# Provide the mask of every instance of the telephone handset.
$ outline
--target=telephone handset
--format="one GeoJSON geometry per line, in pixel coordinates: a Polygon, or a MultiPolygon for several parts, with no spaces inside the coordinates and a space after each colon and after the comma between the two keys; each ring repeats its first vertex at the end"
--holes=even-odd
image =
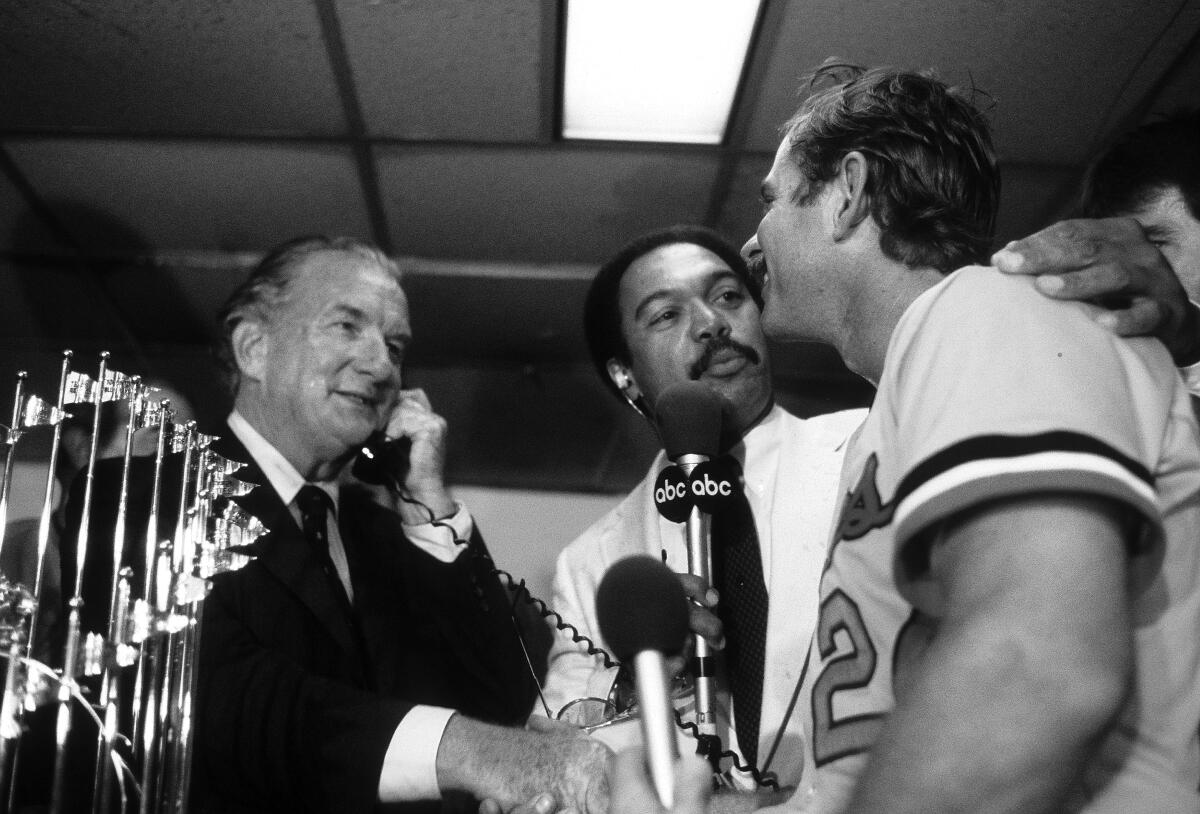
{"type": "Polygon", "coordinates": [[[390,486],[398,489],[402,487],[409,465],[409,457],[411,449],[411,439],[404,437],[390,439],[383,431],[375,431],[369,436],[355,460],[352,469],[352,475],[369,484],[390,486]]]}

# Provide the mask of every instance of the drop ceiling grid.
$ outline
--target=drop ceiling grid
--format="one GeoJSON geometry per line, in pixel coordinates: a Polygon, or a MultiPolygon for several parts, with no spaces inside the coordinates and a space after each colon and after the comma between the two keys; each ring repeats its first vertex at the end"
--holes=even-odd
{"type": "Polygon", "coordinates": [[[413,362],[420,364],[467,359],[477,362],[507,360],[571,363],[587,358],[582,329],[583,304],[589,280],[539,279],[530,277],[503,279],[455,276],[447,277],[406,275],[404,286],[409,299],[415,340],[412,350],[413,362]]]}
{"type": "Polygon", "coordinates": [[[716,153],[632,148],[617,149],[591,148],[532,150],[438,147],[403,149],[382,147],[376,152],[388,215],[398,253],[429,257],[544,262],[599,262],[639,232],[678,222],[701,221],[717,163],[716,153]]]}
{"type": "Polygon", "coordinates": [[[340,0],[337,9],[370,136],[419,140],[503,142],[537,141],[540,133],[542,60],[555,57],[541,53],[543,11],[536,0],[511,0],[501,3],[482,3],[463,0],[439,0],[435,2],[368,2],[340,0]]]}
{"type": "Polygon", "coordinates": [[[2,126],[10,128],[62,128],[81,132],[262,133],[339,134],[345,129],[313,3],[293,0],[143,0],[115,3],[70,3],[63,0],[5,0],[9,4],[0,31],[0,109],[8,111],[2,126]]]}
{"type": "MultiPolygon", "coordinates": [[[[337,147],[288,144],[46,139],[11,140],[7,143],[12,158],[50,208],[79,214],[89,212],[121,223],[140,235],[149,250],[218,249],[229,251],[257,251],[296,234],[319,232],[369,235],[360,187],[349,151],[337,147]]],[[[88,246],[102,251],[108,246],[88,246]]]]}

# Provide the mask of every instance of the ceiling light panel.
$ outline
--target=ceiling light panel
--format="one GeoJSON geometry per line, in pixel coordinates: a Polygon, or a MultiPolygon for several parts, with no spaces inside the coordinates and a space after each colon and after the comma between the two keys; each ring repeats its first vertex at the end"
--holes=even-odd
{"type": "Polygon", "coordinates": [[[758,13],[759,0],[568,0],[566,12],[566,52],[564,82],[563,137],[571,139],[642,141],[717,144],[722,140],[758,13]]]}

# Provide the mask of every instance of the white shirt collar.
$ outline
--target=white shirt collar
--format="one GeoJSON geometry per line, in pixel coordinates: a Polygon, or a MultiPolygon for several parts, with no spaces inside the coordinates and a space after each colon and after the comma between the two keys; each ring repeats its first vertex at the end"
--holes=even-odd
{"type": "MultiPolygon", "coordinates": [[[[260,468],[269,483],[285,505],[290,505],[299,491],[307,482],[293,465],[268,441],[235,409],[229,415],[227,422],[231,430],[260,468]]],[[[314,484],[330,495],[336,512],[338,493],[336,485],[330,482],[318,482],[314,484]]]]}
{"type": "MultiPolygon", "coordinates": [[[[779,443],[778,430],[781,424],[783,409],[776,402],[764,418],[752,427],[729,452],[743,465],[743,469],[760,470],[764,468],[762,463],[768,452],[774,452],[779,443]]],[[[747,479],[751,476],[751,472],[746,472],[747,479]]]]}

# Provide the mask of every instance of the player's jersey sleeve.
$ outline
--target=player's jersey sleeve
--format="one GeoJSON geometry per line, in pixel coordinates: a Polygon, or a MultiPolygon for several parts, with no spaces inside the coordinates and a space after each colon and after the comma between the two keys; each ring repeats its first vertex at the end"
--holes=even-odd
{"type": "Polygon", "coordinates": [[[898,324],[889,349],[886,375],[896,397],[884,405],[897,429],[900,480],[895,493],[895,532],[901,572],[921,572],[925,561],[919,546],[910,546],[917,534],[958,511],[992,499],[1048,491],[1078,492],[1107,497],[1128,505],[1155,531],[1159,522],[1152,472],[1165,432],[1163,400],[1173,391],[1164,375],[1174,375],[1162,348],[1151,340],[1120,340],[1092,320],[1084,304],[1054,302],[1035,292],[1029,279],[1008,277],[987,268],[973,267],[960,270],[917,300],[898,324]]]}

